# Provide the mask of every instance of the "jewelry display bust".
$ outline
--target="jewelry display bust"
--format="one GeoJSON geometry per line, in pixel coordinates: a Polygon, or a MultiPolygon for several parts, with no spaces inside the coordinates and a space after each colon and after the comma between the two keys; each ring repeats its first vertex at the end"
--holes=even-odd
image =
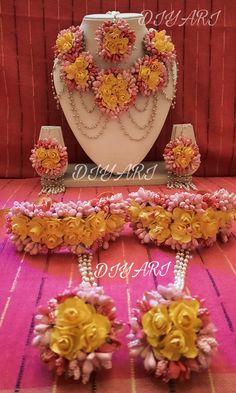
{"type": "MultiPolygon", "coordinates": [[[[66,118],[77,140],[87,154],[95,163],[103,168],[108,168],[115,173],[124,172],[128,166],[140,163],[144,158],[158,137],[165,121],[175,94],[175,89],[177,77],[177,68],[174,60],[168,67],[168,82],[165,88],[153,96],[144,96],[138,94],[134,105],[126,112],[120,114],[116,119],[111,119],[101,112],[95,104],[95,96],[91,91],[81,92],[69,92],[60,78],[60,68],[56,59],[53,70],[53,79],[57,95],[66,118]]],[[[85,15],[80,28],[84,32],[85,44],[85,50],[91,53],[97,66],[104,69],[114,68],[113,64],[100,58],[97,52],[97,44],[95,40],[95,33],[104,21],[123,19],[129,24],[130,28],[135,31],[136,39],[134,48],[128,58],[115,66],[122,69],[130,69],[138,58],[144,56],[143,38],[148,31],[145,25],[141,14],[123,14],[112,12],[107,14],[85,15]]]]}

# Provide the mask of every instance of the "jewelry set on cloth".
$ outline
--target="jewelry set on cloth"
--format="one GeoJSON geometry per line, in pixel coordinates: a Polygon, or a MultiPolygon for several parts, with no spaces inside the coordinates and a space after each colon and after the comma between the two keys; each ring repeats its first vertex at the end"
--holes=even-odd
{"type": "Polygon", "coordinates": [[[215,329],[203,300],[192,296],[185,287],[185,279],[192,252],[199,247],[207,247],[213,245],[217,237],[226,242],[229,238],[236,211],[236,195],[222,189],[213,193],[197,194],[185,192],[168,195],[157,193],[140,188],[137,192],[130,193],[127,199],[123,198],[122,194],[106,195],[91,200],[64,203],[54,202],[49,198],[42,198],[36,202],[15,202],[7,217],[8,232],[18,251],[24,251],[34,255],[50,250],[54,252],[65,250],[78,255],[78,265],[82,280],[81,284],[73,290],[68,289],[49,300],[47,305],[40,307],[36,316],[33,345],[39,348],[41,358],[56,374],[80,380],[84,383],[88,382],[93,371],[103,368],[108,369],[112,367],[112,355],[120,346],[119,334],[123,324],[117,317],[114,300],[104,292],[103,287],[97,285],[92,270],[93,255],[98,247],[108,248],[109,242],[117,239],[120,235],[125,223],[129,222],[134,232],[143,244],[153,243],[159,246],[168,246],[177,252],[174,270],[174,282],[151,291],[146,291],[133,310],[130,325],[131,329],[128,337],[131,356],[140,356],[143,360],[145,369],[163,381],[188,379],[192,371],[200,371],[209,367],[211,359],[217,348],[217,342],[214,335],[215,329]]]}

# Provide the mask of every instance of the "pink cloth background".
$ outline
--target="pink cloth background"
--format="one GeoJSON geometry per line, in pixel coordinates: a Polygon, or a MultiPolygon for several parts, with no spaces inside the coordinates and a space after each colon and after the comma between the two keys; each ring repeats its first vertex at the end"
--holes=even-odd
{"type": "MultiPolygon", "coordinates": [[[[16,392],[29,393],[71,393],[75,392],[86,393],[93,392],[91,383],[85,386],[71,381],[55,380],[47,369],[46,365],[40,362],[38,351],[31,346],[34,316],[38,304],[46,304],[48,299],[68,286],[76,286],[80,281],[75,256],[58,254],[39,255],[35,257],[16,252],[5,232],[3,216],[1,217],[0,234],[0,284],[0,393],[16,392]]],[[[216,243],[213,248],[200,250],[195,253],[188,271],[187,286],[193,295],[198,295],[205,299],[213,320],[218,329],[219,352],[214,359],[210,370],[200,375],[195,375],[187,384],[173,383],[167,385],[159,383],[156,379],[147,376],[139,360],[132,361],[129,357],[125,337],[128,331],[128,327],[122,332],[123,344],[121,350],[116,353],[112,370],[104,371],[96,376],[93,384],[97,393],[236,393],[236,364],[235,331],[236,322],[235,291],[236,261],[235,253],[236,241],[236,228],[234,224],[233,235],[227,244],[216,243]]],[[[119,315],[127,324],[130,309],[142,295],[145,290],[155,289],[157,283],[166,284],[173,280],[174,253],[168,249],[141,245],[133,234],[127,225],[124,234],[106,251],[100,250],[94,259],[94,269],[98,261],[107,263],[110,267],[119,262],[134,263],[137,270],[147,261],[156,260],[162,265],[171,260],[171,268],[165,277],[141,276],[124,280],[118,276],[112,279],[106,276],[99,280],[105,291],[115,299],[119,315]]],[[[35,179],[25,180],[0,180],[0,209],[10,207],[15,200],[35,200],[39,190],[39,181],[35,179]]],[[[129,191],[135,191],[137,187],[104,188],[96,188],[68,189],[62,199],[65,201],[92,198],[104,191],[122,192],[126,198],[129,191]]],[[[222,186],[230,191],[236,192],[236,178],[197,178],[196,183],[199,189],[212,192],[222,186]]],[[[150,186],[155,191],[162,190],[171,192],[164,187],[150,186]]]]}
{"type": "MultiPolygon", "coordinates": [[[[116,9],[122,12],[140,12],[145,9],[153,11],[154,21],[156,14],[174,12],[173,18],[180,12],[176,22],[171,27],[163,20],[158,29],[166,28],[167,32],[172,36],[177,50],[179,65],[177,100],[175,109],[171,110],[160,136],[147,156],[146,160],[161,160],[164,146],[169,140],[173,123],[192,123],[194,127],[202,155],[202,164],[198,173],[202,176],[231,176],[236,174],[236,137],[234,124],[235,54],[236,30],[236,0],[174,0],[170,1],[164,0],[28,0],[21,1],[10,0],[1,0],[0,5],[0,95],[1,99],[0,116],[1,137],[0,142],[0,177],[25,177],[34,176],[29,160],[30,150],[37,139],[41,125],[62,125],[65,142],[68,147],[70,162],[89,162],[88,158],[77,142],[69,128],[61,110],[57,111],[50,84],[50,74],[53,62],[53,47],[58,31],[73,24],[80,24],[85,14],[102,13],[116,9]],[[194,17],[194,12],[201,9],[207,10],[209,16],[220,10],[222,10],[215,26],[197,24],[195,18],[184,23],[181,18],[194,17]]],[[[148,27],[154,26],[152,21],[148,27]]]]}

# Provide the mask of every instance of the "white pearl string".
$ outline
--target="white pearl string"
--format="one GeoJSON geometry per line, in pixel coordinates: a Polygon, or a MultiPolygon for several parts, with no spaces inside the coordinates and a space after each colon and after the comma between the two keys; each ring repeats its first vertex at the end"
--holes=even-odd
{"type": "Polygon", "coordinates": [[[188,263],[192,256],[188,250],[181,250],[176,253],[176,261],[174,269],[174,286],[178,289],[182,291],[184,289],[185,283],[185,278],[187,270],[188,263]]]}
{"type": "Polygon", "coordinates": [[[93,258],[91,254],[80,254],[78,257],[78,265],[80,273],[82,278],[82,282],[84,282],[88,283],[92,286],[97,286],[97,284],[93,275],[92,268],[92,260],[93,258]]]}

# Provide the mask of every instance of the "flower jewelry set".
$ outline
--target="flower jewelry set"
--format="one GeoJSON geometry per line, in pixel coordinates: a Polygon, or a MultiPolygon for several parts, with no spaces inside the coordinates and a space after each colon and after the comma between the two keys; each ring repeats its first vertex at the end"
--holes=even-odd
{"type": "Polygon", "coordinates": [[[114,300],[105,294],[102,287],[97,286],[92,271],[93,254],[99,246],[108,249],[110,241],[119,237],[125,223],[129,221],[134,232],[144,244],[153,243],[159,246],[168,246],[177,251],[174,272],[174,282],[166,287],[160,286],[154,291],[146,291],[133,310],[130,325],[131,329],[128,337],[131,356],[141,356],[146,370],[153,373],[163,381],[188,379],[192,371],[200,371],[207,368],[217,347],[217,342],[214,336],[215,329],[210,320],[209,313],[202,300],[185,292],[185,278],[192,251],[199,247],[207,247],[213,245],[218,236],[225,243],[230,236],[232,224],[236,214],[236,196],[223,189],[213,193],[197,194],[185,192],[168,195],[157,193],[140,188],[137,192],[130,193],[126,200],[121,194],[102,196],[98,199],[65,203],[55,202],[46,197],[41,197],[37,203],[27,202],[15,202],[7,217],[8,232],[18,251],[28,252],[32,255],[50,250],[54,252],[65,250],[74,253],[78,256],[78,265],[82,278],[82,283],[73,290],[66,290],[49,301],[46,307],[41,306],[36,317],[33,344],[39,348],[41,359],[57,374],[87,383],[93,371],[103,368],[108,369],[112,367],[112,355],[120,346],[118,334],[124,324],[117,317],[114,300]]]}
{"type": "MultiPolygon", "coordinates": [[[[223,189],[213,193],[196,193],[182,192],[171,195],[156,193],[141,188],[136,192],[130,193],[126,200],[121,194],[106,195],[87,201],[67,202],[56,202],[47,197],[40,197],[37,202],[15,202],[7,217],[7,228],[16,249],[35,255],[39,253],[65,250],[78,255],[78,266],[83,282],[73,290],[67,289],[38,309],[34,331],[33,345],[39,348],[41,358],[56,375],[63,375],[87,383],[95,370],[112,368],[112,355],[121,345],[118,335],[124,324],[117,318],[114,300],[105,294],[102,287],[97,286],[92,270],[92,258],[98,247],[109,248],[109,241],[115,241],[120,235],[126,222],[129,222],[134,232],[143,244],[153,243],[158,246],[168,246],[177,252],[174,273],[174,282],[165,287],[160,286],[154,291],[146,291],[133,310],[128,338],[131,356],[140,356],[143,360],[145,369],[163,381],[188,379],[192,371],[199,371],[208,367],[218,344],[214,336],[215,330],[203,301],[185,292],[185,278],[192,251],[200,247],[210,247],[219,236],[224,243],[228,240],[236,213],[236,196],[223,189]]],[[[55,48],[55,55],[60,67],[60,75],[73,101],[73,91],[83,92],[90,89],[95,94],[95,105],[110,118],[115,118],[133,106],[138,93],[145,96],[155,95],[166,86],[168,79],[167,68],[175,58],[174,45],[164,31],[149,30],[144,39],[145,54],[129,71],[118,68],[98,70],[90,53],[84,50],[83,34],[79,27],[72,27],[59,33],[55,48]]],[[[163,157],[170,174],[168,187],[194,188],[190,177],[200,165],[200,156],[198,147],[188,139],[180,137],[166,145],[163,157]]],[[[59,145],[55,140],[43,139],[36,144],[31,156],[32,165],[43,180],[42,184],[44,193],[50,192],[51,183],[46,179],[55,179],[55,193],[64,191],[63,184],[56,181],[64,175],[68,160],[66,148],[59,145]]],[[[115,20],[103,23],[96,33],[99,55],[106,61],[118,64],[129,56],[134,46],[135,34],[124,20],[115,20]]]]}

